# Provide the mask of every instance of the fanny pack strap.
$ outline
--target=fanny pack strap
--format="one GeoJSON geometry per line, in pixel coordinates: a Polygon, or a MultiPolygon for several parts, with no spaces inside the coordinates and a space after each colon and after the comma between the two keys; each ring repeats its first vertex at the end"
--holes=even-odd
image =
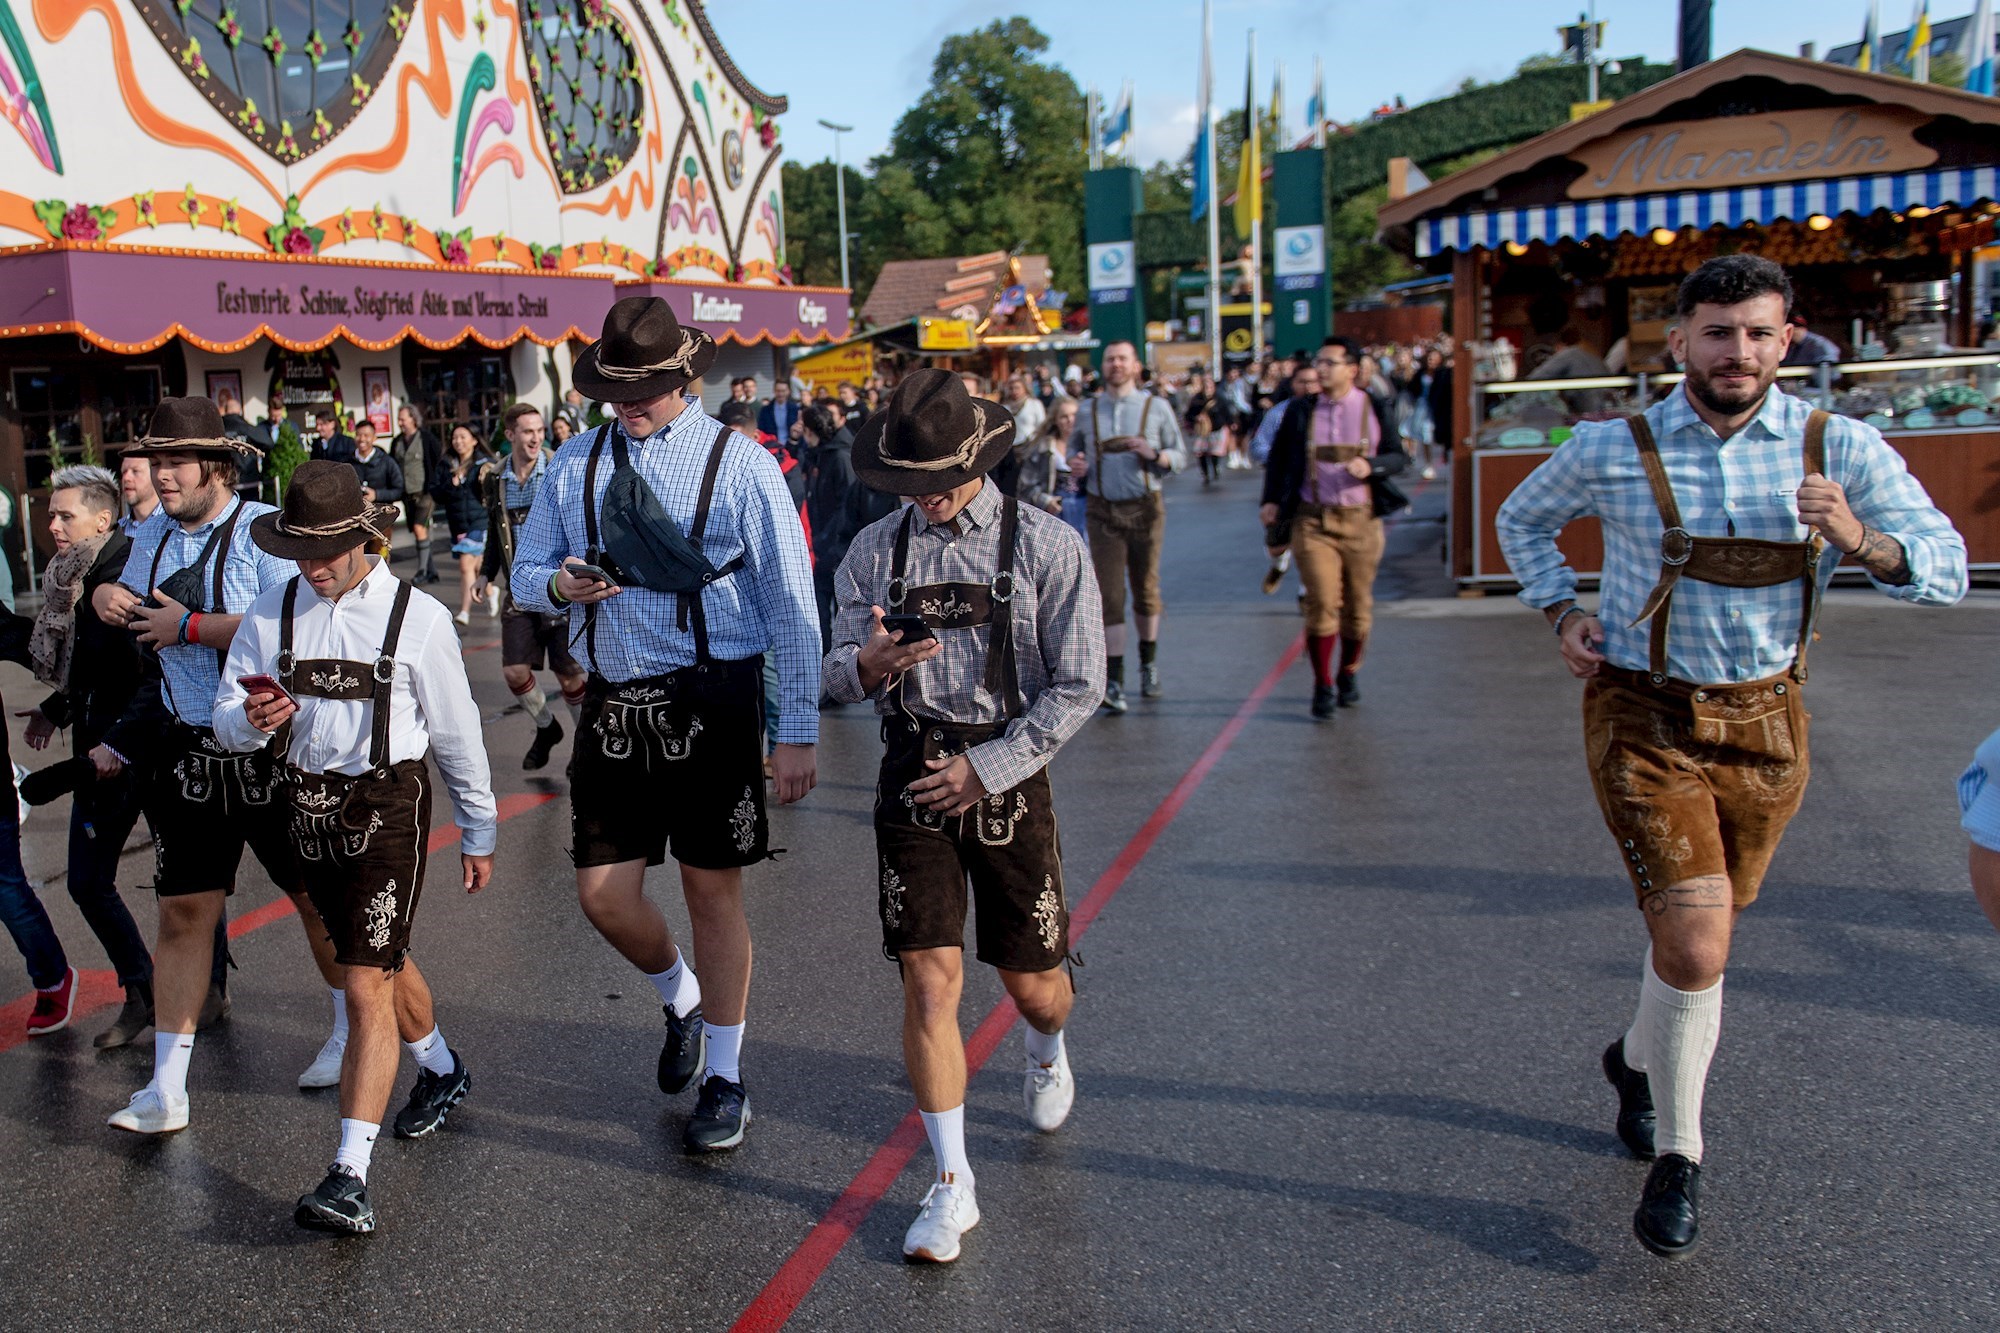
{"type": "MultiPolygon", "coordinates": [[[[613,427],[607,424],[599,427],[588,456],[584,489],[584,513],[586,544],[585,561],[597,565],[601,558],[597,505],[596,480],[604,439],[613,427]]],[[[593,602],[584,607],[586,650],[594,669],[598,659],[596,648],[596,628],[598,604],[593,602]]]]}
{"type": "MultiPolygon", "coordinates": [[[[242,502],[238,498],[235,510],[227,522],[221,523],[207,540],[193,565],[186,567],[201,571],[207,568],[211,555],[216,557],[213,569],[212,605],[189,608],[195,612],[224,611],[224,586],[226,565],[236,525],[243,512],[242,502]]],[[[174,534],[169,530],[156,548],[149,575],[148,594],[158,588],[159,572],[167,540],[174,534]]],[[[226,663],[227,649],[215,650],[219,670],[226,663]]]]}

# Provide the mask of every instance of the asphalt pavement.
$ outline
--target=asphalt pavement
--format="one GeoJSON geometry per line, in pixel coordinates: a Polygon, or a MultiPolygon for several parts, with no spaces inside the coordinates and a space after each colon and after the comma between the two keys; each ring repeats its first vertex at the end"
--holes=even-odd
{"type": "MultiPolygon", "coordinates": [[[[2000,594],[1982,590],[1953,611],[1906,609],[1859,589],[1835,594],[1813,657],[1814,773],[1807,799],[1737,940],[1707,1105],[1702,1252],[1677,1265],[1647,1255],[1629,1231],[1645,1167],[1623,1156],[1597,1055],[1631,1015],[1645,935],[1582,769],[1577,694],[1542,620],[1506,597],[1453,598],[1440,561],[1441,483],[1394,530],[1361,703],[1327,726],[1310,720],[1293,585],[1263,597],[1253,474],[1231,473],[1213,490],[1180,477],[1170,498],[1163,698],[1090,723],[1053,766],[1072,903],[1089,912],[1069,1043],[1080,1096],[1062,1132],[1037,1136],[1023,1118],[1018,1023],[971,1081],[967,1136],[984,1218],[951,1268],[905,1267],[899,1246],[931,1164],[908,1127],[896,970],[880,956],[869,811],[879,749],[874,719],[856,708],[824,713],[818,790],[773,820],[784,858],[749,875],[758,961],[743,1065],[756,1121],[738,1152],[690,1160],[678,1145],[691,1094],[668,1100],[653,1085],[661,1016],[650,986],[595,936],[575,905],[562,771],[520,772],[531,729],[500,683],[496,625],[477,616],[464,639],[504,808],[496,884],[468,899],[438,857],[414,934],[445,1033],[473,1073],[472,1093],[437,1137],[379,1144],[369,1182],[381,1232],[345,1241],[296,1229],[290,1214],[337,1146],[335,1097],[294,1087],[327,1031],[327,998],[261,870],[245,871],[232,1016],[195,1047],[189,1131],[140,1139],[102,1124],[150,1074],[150,1043],[100,1055],[89,1044],[111,1007],[48,1039],[20,1039],[29,982],[12,949],[0,953],[0,1327],[47,1330],[171,1321],[193,1327],[771,1328],[850,1329],[1990,1328],[1999,1325],[2000,945],[1968,892],[1952,782],[1999,714],[1990,667],[2000,594]]],[[[76,963],[106,967],[60,884],[65,805],[29,818],[24,858],[76,963]]],[[[151,939],[150,850],[138,839],[125,865],[126,896],[151,939]]],[[[962,1012],[970,1034],[1002,998],[990,972],[971,968],[962,1012]]],[[[678,931],[686,920],[669,869],[649,882],[678,931]]],[[[8,709],[39,697],[22,671],[3,667],[8,709]]]]}

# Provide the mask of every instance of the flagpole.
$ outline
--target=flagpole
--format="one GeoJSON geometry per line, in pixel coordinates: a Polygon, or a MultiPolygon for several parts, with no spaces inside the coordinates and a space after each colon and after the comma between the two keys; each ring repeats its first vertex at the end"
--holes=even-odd
{"type": "Polygon", "coordinates": [[[1103,165],[1098,116],[1098,93],[1093,85],[1086,91],[1086,137],[1088,168],[1094,171],[1100,169],[1103,165]]]}
{"type": "MultiPolygon", "coordinates": [[[[1261,126],[1254,99],[1246,95],[1246,134],[1258,137],[1257,152],[1259,169],[1247,182],[1247,188],[1255,192],[1252,199],[1251,254],[1252,271],[1251,312],[1252,331],[1251,358],[1253,364],[1262,357],[1264,330],[1262,313],[1261,184],[1261,126]]],[[[1255,89],[1256,32],[1252,28],[1248,33],[1250,74],[1248,85],[1255,89]]]]}
{"type": "Polygon", "coordinates": [[[1202,113],[1204,117],[1205,165],[1209,187],[1208,218],[1208,318],[1211,350],[1210,373],[1220,379],[1222,358],[1219,211],[1221,190],[1217,174],[1213,126],[1212,101],[1213,76],[1211,56],[1213,35],[1212,0],[1204,0],[1202,113]]]}
{"type": "Polygon", "coordinates": [[[1316,112],[1313,130],[1313,141],[1316,148],[1324,149],[1326,141],[1324,129],[1327,117],[1323,77],[1322,58],[1316,54],[1314,69],[1315,108],[1316,112]]]}

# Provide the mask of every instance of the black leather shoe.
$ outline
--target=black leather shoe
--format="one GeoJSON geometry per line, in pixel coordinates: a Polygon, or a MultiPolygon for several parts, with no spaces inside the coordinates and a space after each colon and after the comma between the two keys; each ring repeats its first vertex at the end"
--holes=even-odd
{"type": "Polygon", "coordinates": [[[554,748],[563,739],[564,731],[558,719],[550,717],[546,723],[537,727],[531,747],[524,757],[522,765],[524,771],[537,771],[546,766],[554,748]]]}
{"type": "Polygon", "coordinates": [[[1338,673],[1336,677],[1337,702],[1339,707],[1348,708],[1358,704],[1360,697],[1355,673],[1338,673]]]}
{"type": "Polygon", "coordinates": [[[1623,1037],[1606,1048],[1602,1058],[1602,1065],[1606,1080],[1618,1091],[1620,1106],[1616,1121],[1616,1132],[1629,1151],[1639,1160],[1652,1160],[1655,1155],[1655,1132],[1656,1116],[1648,1074],[1628,1068],[1623,1057],[1623,1037]]]}
{"type": "Polygon", "coordinates": [[[695,1109],[684,1130],[683,1140],[685,1149],[691,1153],[721,1152],[734,1148],[742,1142],[751,1119],[744,1084],[728,1081],[712,1073],[702,1084],[695,1109]]]}
{"type": "Polygon", "coordinates": [[[1698,1244],[1698,1204],[1700,1165],[1678,1153],[1667,1153],[1658,1158],[1649,1175],[1634,1220],[1635,1235],[1650,1252],[1669,1259],[1681,1259],[1692,1253],[1698,1244]]]}
{"type": "Polygon", "coordinates": [[[1311,706],[1311,713],[1314,718],[1322,720],[1334,719],[1337,703],[1336,689],[1330,685],[1315,685],[1311,706]]]}
{"type": "Polygon", "coordinates": [[[666,1019],[666,1038],[658,1062],[658,1083],[664,1094],[675,1095],[684,1090],[705,1064],[705,1028],[702,1009],[698,1004],[683,1018],[670,1006],[663,1006],[666,1019]]]}

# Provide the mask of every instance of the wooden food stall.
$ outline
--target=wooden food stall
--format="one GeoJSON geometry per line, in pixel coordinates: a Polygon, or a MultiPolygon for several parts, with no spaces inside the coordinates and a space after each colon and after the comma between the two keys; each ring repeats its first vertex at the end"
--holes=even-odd
{"type": "MultiPolygon", "coordinates": [[[[1787,267],[1810,330],[1827,340],[1824,364],[1787,367],[1780,387],[1878,426],[1966,537],[1973,569],[2000,570],[2000,343],[1983,347],[1985,309],[1975,289],[1973,254],[1993,242],[2000,208],[2000,100],[1757,51],[1740,51],[1672,78],[1384,207],[1384,237],[1453,279],[1454,391],[1452,485],[1449,560],[1460,587],[1512,584],[1492,529],[1505,496],[1582,422],[1638,411],[1680,383],[1666,359],[1665,335],[1680,278],[1716,254],[1759,253],[1787,267]],[[1535,378],[1535,371],[1559,354],[1561,378],[1535,378]]],[[[1602,555],[1594,520],[1568,529],[1561,543],[1580,572],[1595,573],[1602,555]]]]}

